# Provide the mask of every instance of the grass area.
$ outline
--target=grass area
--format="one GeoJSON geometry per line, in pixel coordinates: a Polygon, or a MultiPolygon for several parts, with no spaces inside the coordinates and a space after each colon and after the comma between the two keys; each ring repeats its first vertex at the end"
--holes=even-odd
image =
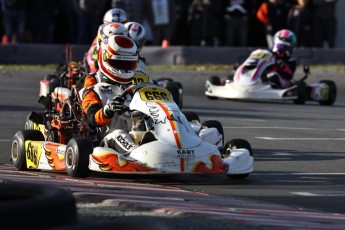
{"type": "MultiPolygon", "coordinates": [[[[148,65],[147,68],[150,71],[179,70],[202,71],[229,71],[233,70],[234,66],[235,65],[223,65],[209,64],[206,64],[202,65],[148,65]]],[[[8,64],[0,64],[0,69],[16,69],[20,70],[25,69],[56,69],[57,65],[58,64],[36,65],[28,65],[8,64]]],[[[345,74],[345,65],[339,64],[335,64],[331,65],[311,65],[310,68],[312,70],[320,70],[327,71],[344,72],[345,74]]],[[[300,69],[303,66],[299,66],[300,69]]]]}

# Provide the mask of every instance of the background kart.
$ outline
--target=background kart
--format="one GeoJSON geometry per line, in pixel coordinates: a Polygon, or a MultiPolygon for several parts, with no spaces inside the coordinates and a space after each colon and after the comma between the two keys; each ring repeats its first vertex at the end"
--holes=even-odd
{"type": "Polygon", "coordinates": [[[224,134],[222,126],[219,121],[211,120],[200,124],[198,116],[192,112],[182,113],[166,89],[150,84],[139,84],[124,92],[124,97],[132,91],[134,95],[129,107],[133,126],[130,134],[138,147],[129,154],[121,154],[109,147],[94,146],[90,139],[79,137],[75,137],[69,140],[67,144],[46,141],[42,133],[37,130],[20,130],[14,136],[11,149],[11,158],[15,166],[19,170],[35,169],[57,171],[66,171],[71,177],[88,177],[92,171],[115,173],[202,173],[225,174],[232,178],[246,178],[253,170],[253,151],[249,143],[242,139],[233,139],[227,142],[220,149],[213,143],[214,137],[212,130],[217,129],[219,133],[224,134]],[[206,132],[199,136],[196,132],[203,126],[207,127],[206,132]]]}
{"type": "Polygon", "coordinates": [[[234,76],[231,76],[227,79],[216,76],[212,76],[206,81],[205,88],[205,95],[210,99],[215,99],[219,98],[245,100],[268,100],[283,101],[290,100],[297,104],[303,104],[307,101],[315,101],[322,105],[331,105],[335,102],[336,96],[336,83],[330,80],[322,80],[318,83],[307,85],[305,81],[307,79],[309,72],[309,67],[305,66],[304,69],[305,76],[301,79],[295,82],[291,87],[284,89],[278,88],[274,81],[269,77],[270,69],[277,62],[270,51],[263,49],[257,49],[251,53],[249,57],[235,71],[234,76]]]}

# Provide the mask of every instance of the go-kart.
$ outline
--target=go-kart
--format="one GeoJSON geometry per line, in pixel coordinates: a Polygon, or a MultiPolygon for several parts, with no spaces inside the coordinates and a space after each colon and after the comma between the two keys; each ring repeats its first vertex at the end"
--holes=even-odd
{"type": "Polygon", "coordinates": [[[125,99],[129,94],[133,98],[128,105],[126,113],[132,124],[132,128],[129,134],[138,146],[132,151],[124,154],[118,152],[114,149],[100,145],[96,147],[90,139],[83,137],[72,137],[67,144],[63,144],[46,140],[41,132],[37,130],[20,130],[14,136],[11,149],[11,159],[18,170],[29,170],[34,169],[56,171],[66,171],[71,177],[88,177],[92,171],[112,173],[191,173],[224,174],[231,178],[239,179],[246,178],[253,170],[253,151],[249,142],[243,139],[231,139],[224,144],[223,128],[220,122],[213,120],[200,123],[197,115],[192,112],[182,112],[174,101],[169,91],[154,84],[144,83],[129,87],[121,94],[125,99]],[[199,133],[201,128],[205,128],[203,134],[199,133]]]}
{"type": "Polygon", "coordinates": [[[309,67],[305,65],[304,70],[305,76],[295,82],[291,87],[283,89],[278,87],[270,77],[270,67],[275,66],[276,61],[271,51],[263,49],[258,49],[253,51],[250,55],[235,71],[234,75],[231,75],[227,78],[221,78],[217,76],[212,76],[206,81],[205,88],[205,95],[210,99],[215,99],[219,98],[245,100],[269,100],[292,101],[296,104],[303,104],[307,101],[315,101],[322,105],[331,105],[335,102],[336,96],[336,83],[330,80],[322,80],[318,83],[307,85],[305,81],[307,79],[309,72],[309,67]]]}

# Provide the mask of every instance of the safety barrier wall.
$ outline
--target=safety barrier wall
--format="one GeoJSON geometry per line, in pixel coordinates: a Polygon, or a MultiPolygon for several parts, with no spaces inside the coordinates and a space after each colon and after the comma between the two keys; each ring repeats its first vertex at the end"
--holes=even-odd
{"type": "MultiPolygon", "coordinates": [[[[165,48],[157,46],[145,46],[141,52],[141,55],[146,58],[148,64],[157,65],[195,64],[232,64],[241,63],[249,54],[254,48],[226,47],[194,47],[172,46],[165,48]]],[[[0,64],[54,64],[66,61],[66,45],[43,45],[23,44],[21,45],[0,45],[0,64]]],[[[299,64],[345,64],[345,49],[338,49],[297,48],[294,53],[299,64]]],[[[71,45],[72,54],[73,60],[80,61],[89,47],[85,45],[71,45]]]]}

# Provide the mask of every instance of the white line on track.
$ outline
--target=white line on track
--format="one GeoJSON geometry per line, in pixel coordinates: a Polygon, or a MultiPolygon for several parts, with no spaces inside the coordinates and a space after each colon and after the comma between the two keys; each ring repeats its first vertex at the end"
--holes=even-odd
{"type": "Polygon", "coordinates": [[[306,192],[291,192],[291,194],[302,196],[315,196],[330,197],[341,196],[345,196],[345,193],[339,193],[325,194],[321,194],[306,192]]]}
{"type": "Polygon", "coordinates": [[[289,176],[293,175],[310,176],[336,176],[345,175],[345,173],[251,173],[251,175],[260,176],[289,176]]]}
{"type": "Polygon", "coordinates": [[[312,128],[294,127],[247,127],[229,126],[224,126],[223,129],[275,129],[292,130],[316,130],[333,131],[345,131],[345,129],[332,129],[316,128],[312,128]]]}
{"type": "Polygon", "coordinates": [[[254,137],[258,139],[271,140],[311,140],[315,141],[313,140],[322,141],[326,141],[330,140],[341,141],[345,140],[345,138],[283,138],[267,137],[254,137]]]}
{"type": "Polygon", "coordinates": [[[0,142],[8,142],[12,141],[12,139],[0,139],[0,142]]]}

